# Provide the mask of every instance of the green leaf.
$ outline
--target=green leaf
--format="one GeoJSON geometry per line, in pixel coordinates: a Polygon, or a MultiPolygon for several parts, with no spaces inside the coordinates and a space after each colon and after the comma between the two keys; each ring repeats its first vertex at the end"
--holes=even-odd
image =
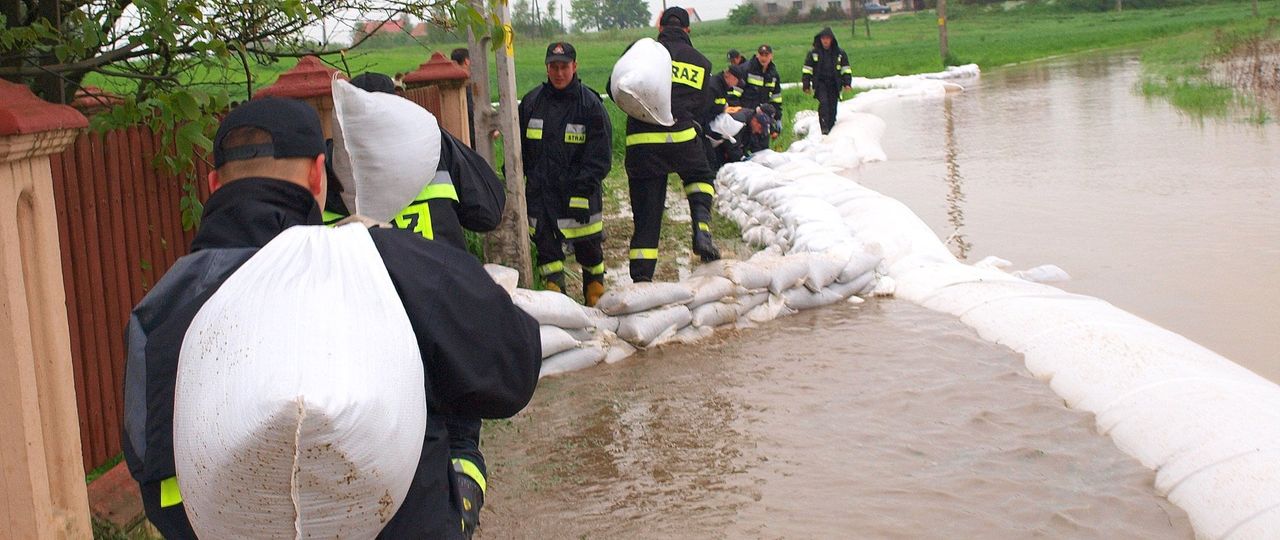
{"type": "Polygon", "coordinates": [[[173,93],[171,97],[171,102],[183,120],[193,120],[199,118],[201,114],[199,105],[194,97],[188,91],[178,90],[173,93]]]}

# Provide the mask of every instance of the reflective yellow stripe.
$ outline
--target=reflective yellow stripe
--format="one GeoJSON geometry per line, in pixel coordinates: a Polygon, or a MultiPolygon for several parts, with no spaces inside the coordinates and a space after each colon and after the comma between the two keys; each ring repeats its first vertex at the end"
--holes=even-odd
{"type": "Polygon", "coordinates": [[[702,89],[705,76],[705,69],[696,65],[680,62],[672,61],[672,82],[686,85],[696,89],[702,89]]]}
{"type": "Polygon", "coordinates": [[[183,499],[180,490],[176,476],[162,480],[160,487],[160,504],[161,508],[165,508],[175,506],[182,503],[183,499]]]}
{"type": "Polygon", "coordinates": [[[690,141],[696,138],[696,128],[689,128],[684,130],[676,132],[661,132],[641,133],[631,134],[626,137],[626,145],[629,146],[641,144],[671,143],[678,143],[690,141]]]}
{"type": "Polygon", "coordinates": [[[598,264],[590,267],[584,267],[584,271],[589,274],[598,275],[604,274],[606,270],[605,264],[602,262],[598,264]]]}
{"type": "Polygon", "coordinates": [[[603,224],[602,220],[597,222],[588,224],[580,227],[570,228],[561,228],[560,230],[563,236],[567,239],[572,239],[579,238],[602,232],[603,228],[603,224]]]}
{"type": "Polygon", "coordinates": [[[428,239],[434,239],[434,232],[431,220],[431,214],[428,201],[420,201],[412,204],[392,219],[391,224],[398,228],[413,231],[428,239]]]}
{"type": "Polygon", "coordinates": [[[732,96],[741,96],[743,92],[740,88],[735,87],[730,90],[729,90],[728,94],[732,96]]]}
{"type": "Polygon", "coordinates": [[[697,193],[705,193],[714,196],[715,194],[715,189],[712,184],[701,182],[694,182],[686,185],[684,189],[686,195],[697,193]]]}
{"type": "Polygon", "coordinates": [[[765,85],[766,87],[773,88],[777,86],[777,81],[771,81],[765,85]]]}
{"type": "Polygon", "coordinates": [[[532,140],[542,140],[543,129],[526,128],[526,138],[532,140]]]}
{"type": "Polygon", "coordinates": [[[468,460],[460,458],[454,458],[452,461],[455,471],[465,474],[479,485],[483,495],[487,489],[486,480],[477,465],[468,460]]]}
{"type": "Polygon", "coordinates": [[[812,60],[815,61],[815,62],[819,60],[819,54],[817,53],[812,53],[811,56],[812,60]]]}
{"type": "Polygon", "coordinates": [[[348,216],[334,212],[326,211],[322,211],[322,221],[325,226],[333,226],[340,221],[348,216]]]}
{"type": "Polygon", "coordinates": [[[764,79],[762,75],[753,74],[749,73],[747,76],[747,80],[748,84],[759,86],[764,86],[764,79]]]}
{"type": "Polygon", "coordinates": [[[841,73],[847,74],[851,74],[853,72],[852,71],[851,67],[845,67],[841,69],[841,73]]]}
{"type": "Polygon", "coordinates": [[[812,74],[815,72],[814,71],[813,67],[807,65],[802,67],[802,73],[808,74],[812,74]]]}
{"type": "Polygon", "coordinates": [[[455,201],[459,200],[455,186],[451,183],[443,183],[439,184],[428,184],[418,196],[418,200],[441,199],[449,199],[455,201]]]}
{"type": "Polygon", "coordinates": [[[699,230],[710,232],[710,225],[704,222],[699,222],[698,225],[699,230]]]}
{"type": "Polygon", "coordinates": [[[531,235],[535,234],[536,230],[537,229],[533,226],[528,226],[528,233],[531,235]]]}
{"type": "Polygon", "coordinates": [[[571,197],[569,203],[569,208],[589,209],[589,201],[587,198],[577,197],[571,197]]]}
{"type": "Polygon", "coordinates": [[[654,248],[631,248],[629,255],[629,259],[652,259],[656,260],[658,257],[658,249],[654,248]]]}
{"type": "Polygon", "coordinates": [[[724,105],[727,103],[727,99],[723,97],[719,97],[714,100],[714,104],[720,105],[724,105]]]}
{"type": "Polygon", "coordinates": [[[571,144],[583,144],[586,142],[587,138],[586,134],[580,133],[570,133],[566,132],[564,136],[564,142],[571,144]]]}
{"type": "Polygon", "coordinates": [[[778,94],[771,98],[771,101],[775,103],[782,103],[783,101],[781,94],[778,94]]]}
{"type": "Polygon", "coordinates": [[[549,274],[561,272],[563,271],[564,267],[563,261],[555,261],[539,266],[539,270],[544,276],[549,274]]]}

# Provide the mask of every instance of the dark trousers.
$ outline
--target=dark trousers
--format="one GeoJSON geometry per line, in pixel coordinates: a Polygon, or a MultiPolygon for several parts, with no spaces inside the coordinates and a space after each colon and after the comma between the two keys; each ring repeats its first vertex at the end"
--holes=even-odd
{"type": "Polygon", "coordinates": [[[837,115],[837,106],[840,99],[840,87],[837,85],[819,83],[814,85],[814,96],[819,102],[818,112],[821,131],[824,135],[828,134],[834,125],[837,115]]]}
{"type": "Polygon", "coordinates": [[[683,183],[691,212],[693,230],[710,231],[711,204],[714,196],[714,172],[708,167],[706,154],[700,135],[693,140],[679,143],[640,144],[627,147],[626,164],[633,217],[634,231],[630,244],[630,273],[634,282],[652,281],[657,262],[659,241],[665,202],[667,176],[673,172],[679,175],[683,183]]]}
{"type": "Polygon", "coordinates": [[[479,418],[467,418],[449,415],[442,415],[445,424],[449,435],[450,459],[466,459],[477,466],[483,475],[487,476],[487,470],[484,458],[479,448],[480,434],[482,423],[479,418]]]}
{"type": "MultiPolygon", "coordinates": [[[[542,267],[558,262],[562,263],[566,256],[563,247],[566,241],[557,224],[556,219],[540,216],[532,236],[532,240],[537,250],[537,266],[542,267]]],[[[594,234],[590,236],[570,240],[576,259],[583,269],[583,282],[603,282],[604,272],[602,266],[604,260],[603,247],[603,234],[594,234]]],[[[543,276],[549,280],[562,271],[549,272],[544,270],[543,276]]]]}

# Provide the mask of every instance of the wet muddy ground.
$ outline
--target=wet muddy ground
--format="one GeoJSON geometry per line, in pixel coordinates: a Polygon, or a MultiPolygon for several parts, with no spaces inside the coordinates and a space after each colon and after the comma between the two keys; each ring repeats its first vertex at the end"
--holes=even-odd
{"type": "Polygon", "coordinates": [[[1041,536],[1055,538],[1191,538],[1186,514],[1153,491],[1153,473],[1119,451],[1108,438],[1095,432],[1093,416],[1067,409],[1045,383],[1029,377],[1020,354],[982,340],[953,318],[899,300],[874,300],[860,306],[845,304],[805,312],[748,330],[718,333],[709,343],[652,350],[620,363],[543,380],[530,407],[512,420],[488,425],[484,442],[492,483],[482,519],[481,538],[606,538],[610,537],[761,538],[829,537],[994,538],[1041,536]]]}

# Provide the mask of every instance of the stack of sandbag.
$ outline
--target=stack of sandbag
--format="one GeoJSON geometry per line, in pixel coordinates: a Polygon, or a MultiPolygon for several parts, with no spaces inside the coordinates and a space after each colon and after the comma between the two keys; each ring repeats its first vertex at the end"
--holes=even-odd
{"type": "Polygon", "coordinates": [[[610,80],[610,95],[621,110],[629,116],[646,123],[671,127],[675,122],[671,110],[671,76],[672,60],[666,47],[650,38],[642,38],[634,43],[619,59],[613,68],[610,80]]]}
{"type": "Polygon", "coordinates": [[[206,538],[374,537],[400,508],[418,466],[427,419],[423,368],[418,342],[397,293],[367,230],[358,224],[335,228],[297,226],[282,232],[233,273],[194,317],[182,343],[174,392],[173,449],[185,510],[196,535],[206,538]]]}

